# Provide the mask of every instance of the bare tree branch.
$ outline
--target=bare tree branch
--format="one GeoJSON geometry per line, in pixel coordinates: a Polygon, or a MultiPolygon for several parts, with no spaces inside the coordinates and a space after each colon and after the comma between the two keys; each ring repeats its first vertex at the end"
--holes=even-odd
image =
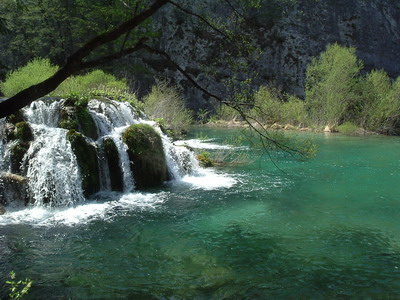
{"type": "Polygon", "coordinates": [[[144,48],[143,47],[144,43],[148,38],[142,38],[135,46],[125,49],[113,54],[106,56],[104,56],[94,60],[81,63],[81,67],[84,69],[92,68],[97,66],[125,56],[132,53],[144,48]]]}

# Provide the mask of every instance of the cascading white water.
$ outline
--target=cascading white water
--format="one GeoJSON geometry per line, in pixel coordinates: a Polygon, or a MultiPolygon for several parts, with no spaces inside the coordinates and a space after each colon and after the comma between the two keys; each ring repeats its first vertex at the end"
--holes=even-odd
{"type": "MultiPolygon", "coordinates": [[[[77,159],[67,138],[67,130],[58,127],[61,109],[64,101],[38,100],[23,110],[23,115],[31,127],[34,139],[30,144],[29,148],[22,160],[21,171],[28,179],[28,190],[31,203],[36,206],[50,205],[55,206],[70,206],[84,200],[82,185],[82,177],[79,170],[77,159]]],[[[133,124],[145,123],[153,126],[162,138],[163,145],[168,169],[172,178],[178,180],[189,174],[195,174],[198,168],[198,164],[193,153],[184,147],[175,146],[169,138],[163,134],[156,122],[140,118],[134,108],[130,104],[111,100],[107,101],[91,100],[88,105],[88,110],[96,124],[99,137],[97,141],[93,141],[96,145],[98,151],[102,191],[111,191],[110,173],[108,163],[104,156],[103,143],[106,138],[112,139],[118,151],[119,163],[123,179],[123,193],[131,193],[135,187],[126,145],[122,142],[122,134],[127,127],[133,124]]],[[[10,172],[10,153],[13,146],[17,141],[7,143],[4,139],[0,139],[0,154],[2,158],[0,165],[0,171],[10,172]]],[[[3,118],[1,125],[6,124],[3,118]]]]}
{"type": "Polygon", "coordinates": [[[29,123],[34,124],[43,125],[47,127],[57,127],[59,119],[59,113],[62,105],[62,101],[44,101],[40,100],[34,102],[28,107],[23,110],[23,113],[29,123]]]}
{"type": "Polygon", "coordinates": [[[23,165],[27,165],[27,176],[29,183],[29,189],[30,195],[35,205],[42,205],[48,202],[55,206],[68,206],[84,199],[81,184],[81,179],[76,158],[72,151],[71,146],[66,137],[66,130],[59,128],[53,128],[42,125],[31,124],[33,131],[34,139],[23,161],[23,165]]]}
{"type": "Polygon", "coordinates": [[[91,100],[88,105],[89,111],[95,122],[98,129],[99,139],[100,144],[107,137],[111,138],[117,148],[119,156],[119,162],[123,178],[123,192],[132,192],[134,189],[134,183],[133,176],[131,171],[129,158],[127,152],[127,147],[122,140],[122,132],[130,125],[138,123],[138,121],[135,117],[133,108],[128,104],[115,101],[104,102],[97,100],[91,100]]]}
{"type": "Polygon", "coordinates": [[[159,127],[156,122],[142,119],[137,116],[134,109],[130,104],[123,102],[111,101],[107,102],[96,100],[90,100],[88,107],[90,112],[98,127],[98,133],[101,138],[110,137],[114,142],[119,152],[120,166],[123,173],[124,185],[124,192],[129,192],[133,190],[132,177],[129,158],[127,154],[127,147],[122,140],[122,132],[129,126],[133,124],[144,123],[152,126],[161,135],[168,169],[174,179],[179,179],[186,175],[195,173],[198,168],[198,163],[193,153],[184,147],[178,147],[173,144],[169,137],[164,134],[159,127]]]}
{"type": "Polygon", "coordinates": [[[33,132],[34,138],[23,160],[22,165],[25,169],[29,184],[29,192],[33,202],[36,205],[43,205],[50,201],[53,206],[67,206],[80,201],[84,199],[81,184],[81,179],[76,158],[66,137],[67,130],[56,127],[59,119],[60,101],[52,102],[37,101],[23,110],[23,114],[29,122],[33,132]]]}
{"type": "Polygon", "coordinates": [[[195,157],[194,153],[184,146],[176,146],[167,135],[164,134],[156,122],[152,121],[147,121],[141,120],[142,122],[150,125],[154,127],[157,132],[159,133],[162,138],[163,147],[165,153],[167,166],[171,176],[176,180],[178,180],[187,175],[193,175],[197,173],[199,166],[197,159],[195,157]]]}

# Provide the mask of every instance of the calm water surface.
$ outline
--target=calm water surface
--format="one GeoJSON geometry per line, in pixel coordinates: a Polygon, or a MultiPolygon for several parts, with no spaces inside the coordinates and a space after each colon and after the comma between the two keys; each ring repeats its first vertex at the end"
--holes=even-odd
{"type": "MultiPolygon", "coordinates": [[[[348,137],[336,135],[310,135],[320,147],[316,158],[306,162],[296,162],[282,154],[273,156],[284,173],[277,169],[265,155],[246,166],[231,166],[216,171],[216,176],[202,182],[170,184],[143,194],[105,196],[102,201],[73,208],[53,210],[40,208],[11,212],[11,217],[0,217],[0,274],[2,279],[13,269],[19,278],[32,277],[34,284],[27,298],[36,299],[257,299],[299,299],[400,298],[400,139],[384,137],[348,137]]],[[[213,143],[223,143],[224,138],[238,132],[202,129],[206,135],[218,137],[213,143]]]]}

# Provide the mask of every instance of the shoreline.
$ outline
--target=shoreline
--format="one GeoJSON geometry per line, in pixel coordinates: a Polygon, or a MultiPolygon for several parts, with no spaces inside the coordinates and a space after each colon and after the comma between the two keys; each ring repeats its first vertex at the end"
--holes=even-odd
{"type": "MultiPolygon", "coordinates": [[[[266,129],[276,130],[293,131],[307,132],[320,133],[331,134],[329,133],[335,134],[339,133],[340,134],[352,136],[362,136],[375,135],[388,136],[388,135],[366,130],[362,128],[358,128],[354,132],[350,133],[346,133],[338,131],[336,127],[324,126],[326,127],[316,127],[316,128],[296,126],[291,124],[287,124],[283,125],[278,123],[272,124],[266,124],[264,125],[266,129]]],[[[198,125],[200,126],[212,128],[224,128],[228,129],[241,128],[250,128],[249,124],[243,121],[237,121],[233,120],[231,121],[217,120],[219,121],[209,122],[204,124],[198,125]]],[[[253,124],[254,127],[259,127],[259,124],[253,124]]]]}

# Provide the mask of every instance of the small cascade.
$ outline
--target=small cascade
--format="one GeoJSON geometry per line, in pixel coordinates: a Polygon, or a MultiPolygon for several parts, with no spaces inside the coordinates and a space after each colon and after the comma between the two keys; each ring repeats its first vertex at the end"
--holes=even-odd
{"type": "Polygon", "coordinates": [[[61,128],[57,128],[62,101],[36,101],[22,111],[33,131],[34,139],[22,161],[23,171],[28,179],[29,183],[29,190],[31,201],[35,205],[43,205],[51,202],[51,205],[58,206],[68,206],[72,204],[83,200],[83,192],[81,186],[81,179],[76,158],[72,151],[71,146],[66,137],[67,130],[61,128]]]}
{"type": "Polygon", "coordinates": [[[25,201],[34,206],[70,206],[85,200],[85,195],[89,196],[98,191],[121,191],[125,193],[132,193],[135,189],[132,167],[132,159],[128,154],[128,147],[123,141],[123,134],[131,125],[144,123],[153,127],[160,136],[164,150],[166,167],[172,179],[178,180],[187,175],[197,174],[198,163],[193,153],[185,147],[175,145],[161,130],[157,123],[141,118],[137,110],[127,103],[110,100],[91,100],[83,113],[70,102],[56,99],[47,99],[33,102],[30,106],[22,110],[23,117],[14,123],[4,119],[0,120],[0,133],[7,132],[0,137],[0,172],[14,173],[22,179],[27,187],[28,199],[25,201]],[[97,135],[90,135],[98,140],[94,140],[78,132],[81,127],[81,121],[87,114],[94,122],[96,128],[92,127],[97,135]],[[31,131],[30,135],[25,133],[24,129],[31,131]],[[21,123],[25,123],[24,128],[20,129],[21,123]],[[66,114],[69,119],[65,119],[66,114]],[[63,124],[64,128],[59,128],[63,124]]]}
{"type": "Polygon", "coordinates": [[[81,185],[81,177],[79,173],[77,160],[66,137],[66,130],[59,128],[54,128],[43,125],[39,125],[31,124],[35,138],[30,147],[23,161],[23,165],[27,165],[26,176],[29,182],[29,191],[34,205],[43,205],[50,202],[55,206],[67,206],[83,200],[83,193],[81,185]]]}
{"type": "Polygon", "coordinates": [[[28,122],[32,124],[43,125],[47,127],[57,127],[59,119],[59,112],[63,101],[52,101],[50,99],[46,101],[41,101],[43,100],[33,102],[29,107],[24,109],[23,113],[26,118],[28,122]]]}
{"type": "Polygon", "coordinates": [[[129,158],[127,152],[127,147],[122,140],[122,132],[130,125],[139,123],[138,119],[135,118],[134,109],[128,104],[115,101],[104,102],[97,100],[91,100],[88,105],[89,111],[95,122],[98,129],[98,134],[102,140],[107,137],[111,138],[117,148],[119,156],[119,162],[123,177],[123,192],[131,192],[135,189],[134,184],[133,176],[131,171],[129,158]]]}

